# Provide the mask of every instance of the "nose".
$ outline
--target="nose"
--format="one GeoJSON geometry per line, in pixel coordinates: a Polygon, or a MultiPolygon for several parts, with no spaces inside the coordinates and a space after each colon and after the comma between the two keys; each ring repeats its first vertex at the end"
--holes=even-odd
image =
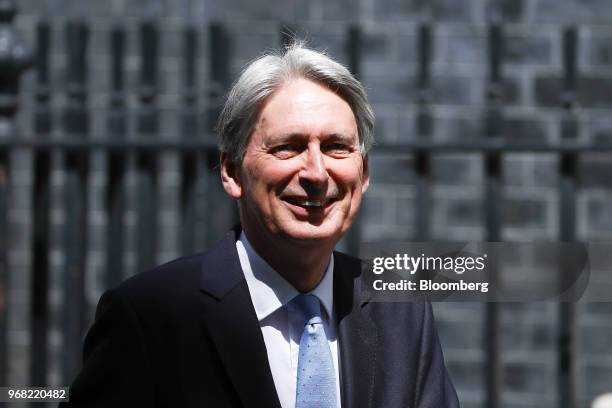
{"type": "Polygon", "coordinates": [[[303,168],[300,173],[300,179],[313,185],[319,186],[324,185],[327,181],[327,170],[325,165],[324,156],[321,151],[319,146],[310,146],[306,152],[305,162],[303,168]]]}

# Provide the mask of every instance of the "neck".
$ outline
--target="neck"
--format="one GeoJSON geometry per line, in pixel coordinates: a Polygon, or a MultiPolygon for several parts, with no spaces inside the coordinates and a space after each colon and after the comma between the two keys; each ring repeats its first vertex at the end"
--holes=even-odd
{"type": "Polygon", "coordinates": [[[296,243],[289,241],[270,243],[257,239],[257,234],[250,234],[245,228],[245,234],[254,250],[279,274],[301,293],[305,293],[310,291],[316,287],[324,277],[334,246],[317,243],[296,243]]]}

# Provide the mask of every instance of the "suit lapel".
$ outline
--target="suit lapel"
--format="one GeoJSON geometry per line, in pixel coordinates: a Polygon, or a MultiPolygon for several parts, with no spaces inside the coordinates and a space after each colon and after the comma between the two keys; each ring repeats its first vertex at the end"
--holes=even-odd
{"type": "Polygon", "coordinates": [[[203,261],[204,269],[202,276],[201,290],[213,298],[207,308],[204,323],[216,348],[231,381],[244,407],[265,407],[280,408],[280,403],[277,395],[269,365],[264,341],[241,267],[235,245],[237,231],[233,231],[223,240],[216,249],[210,252],[203,261]]]}
{"type": "MultiPolygon", "coordinates": [[[[280,403],[277,395],[269,365],[264,341],[237,254],[235,243],[239,230],[234,230],[212,251],[203,260],[204,269],[202,274],[201,291],[212,297],[206,309],[204,323],[232,383],[244,407],[264,407],[280,408],[280,403]]],[[[341,394],[343,408],[371,407],[374,382],[374,368],[376,360],[377,331],[373,321],[363,312],[368,305],[361,295],[360,262],[341,254],[335,253],[334,298],[338,331],[341,370],[341,394]]]]}
{"type": "Polygon", "coordinates": [[[364,312],[364,308],[367,308],[367,302],[361,298],[360,262],[355,259],[336,253],[335,259],[334,282],[334,301],[336,305],[336,316],[338,324],[338,329],[340,352],[342,403],[343,408],[371,407],[374,382],[374,369],[376,358],[377,331],[373,322],[364,312]]]}

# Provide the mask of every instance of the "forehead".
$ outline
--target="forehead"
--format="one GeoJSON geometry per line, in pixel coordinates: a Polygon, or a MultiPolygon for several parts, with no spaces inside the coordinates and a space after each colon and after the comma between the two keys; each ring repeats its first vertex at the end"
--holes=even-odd
{"type": "Polygon", "coordinates": [[[348,102],[332,90],[324,85],[302,78],[296,78],[288,81],[281,85],[266,101],[262,107],[256,126],[256,130],[264,130],[268,133],[273,132],[298,132],[305,131],[317,133],[334,132],[353,136],[357,136],[357,127],[354,114],[348,102]]]}

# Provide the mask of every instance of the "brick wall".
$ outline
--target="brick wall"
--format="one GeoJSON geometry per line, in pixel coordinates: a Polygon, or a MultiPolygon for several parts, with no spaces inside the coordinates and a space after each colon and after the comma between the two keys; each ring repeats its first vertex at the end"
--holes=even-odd
{"type": "MultiPolygon", "coordinates": [[[[89,104],[93,111],[92,137],[104,137],[105,116],[109,95],[108,29],[117,22],[125,25],[128,31],[127,89],[137,91],[139,59],[136,23],[143,17],[154,16],[162,28],[160,78],[161,138],[179,135],[177,116],[180,93],[180,28],[188,20],[202,27],[211,20],[224,22],[231,36],[232,69],[234,76],[249,59],[278,44],[280,22],[288,23],[317,46],[345,63],[346,24],[358,23],[363,31],[362,78],[377,114],[377,140],[392,143],[416,136],[417,69],[416,34],[419,23],[433,21],[432,113],[434,118],[433,139],[441,141],[471,141],[482,137],[487,75],[487,30],[489,18],[499,18],[504,24],[506,43],[504,54],[502,100],[505,120],[502,136],[510,140],[559,141],[563,93],[561,28],[570,23],[579,27],[579,79],[577,89],[578,140],[592,143],[611,142],[612,133],[612,4],[606,0],[357,0],[264,0],[140,1],[22,0],[16,25],[29,44],[34,44],[34,24],[46,15],[53,24],[52,88],[63,90],[65,62],[63,23],[67,18],[82,15],[91,22],[89,104]]],[[[558,407],[555,386],[558,308],[553,304],[511,304],[502,306],[504,385],[504,407],[558,407]]],[[[509,240],[555,240],[559,234],[558,157],[550,154],[510,154],[504,158],[503,238],[509,240]]],[[[482,197],[483,161],[477,154],[446,154],[433,159],[432,239],[478,240],[484,238],[482,197]]],[[[413,210],[415,195],[413,158],[372,154],[372,186],[365,200],[363,239],[409,239],[414,236],[413,210]]],[[[436,314],[446,356],[464,407],[483,407],[483,304],[436,304],[436,314]]],[[[10,341],[15,357],[9,371],[15,383],[27,384],[26,362],[28,357],[27,305],[19,300],[28,284],[28,184],[17,173],[15,199],[14,207],[23,209],[10,213],[15,238],[12,245],[10,341]]],[[[612,389],[612,332],[610,304],[580,306],[580,400],[585,408],[596,395],[612,389]]],[[[580,240],[612,239],[612,155],[600,153],[585,155],[579,164],[580,188],[577,204],[577,230],[580,240]]],[[[103,198],[95,192],[104,188],[106,163],[102,157],[95,160],[90,183],[90,260],[87,266],[87,297],[93,307],[102,287],[105,248],[103,198]]],[[[164,192],[163,245],[158,262],[177,255],[177,202],[172,198],[177,186],[175,157],[163,159],[160,186],[164,192]]],[[[35,83],[32,71],[24,78],[24,107],[19,120],[26,137],[32,135],[35,83]]],[[[60,357],[62,340],[59,317],[51,314],[55,330],[50,339],[50,382],[61,383],[60,357]]],[[[57,239],[51,258],[51,304],[58,308],[62,301],[61,282],[64,263],[57,239]]],[[[201,96],[205,95],[208,66],[206,30],[202,29],[199,67],[201,96]]],[[[127,274],[135,273],[133,258],[134,241],[133,228],[128,230],[127,274]]],[[[67,98],[59,92],[52,99],[54,119],[58,118],[67,98]]],[[[51,221],[55,226],[67,221],[58,197],[51,221]]],[[[53,179],[56,193],[62,190],[62,172],[56,168],[53,179]]],[[[135,96],[127,102],[131,110],[138,106],[135,96]]],[[[133,206],[125,224],[134,225],[133,206]]],[[[229,216],[220,218],[218,229],[222,231],[229,216]]],[[[19,161],[27,172],[28,157],[19,161]]],[[[206,100],[201,97],[200,108],[205,108],[206,100]]]]}

